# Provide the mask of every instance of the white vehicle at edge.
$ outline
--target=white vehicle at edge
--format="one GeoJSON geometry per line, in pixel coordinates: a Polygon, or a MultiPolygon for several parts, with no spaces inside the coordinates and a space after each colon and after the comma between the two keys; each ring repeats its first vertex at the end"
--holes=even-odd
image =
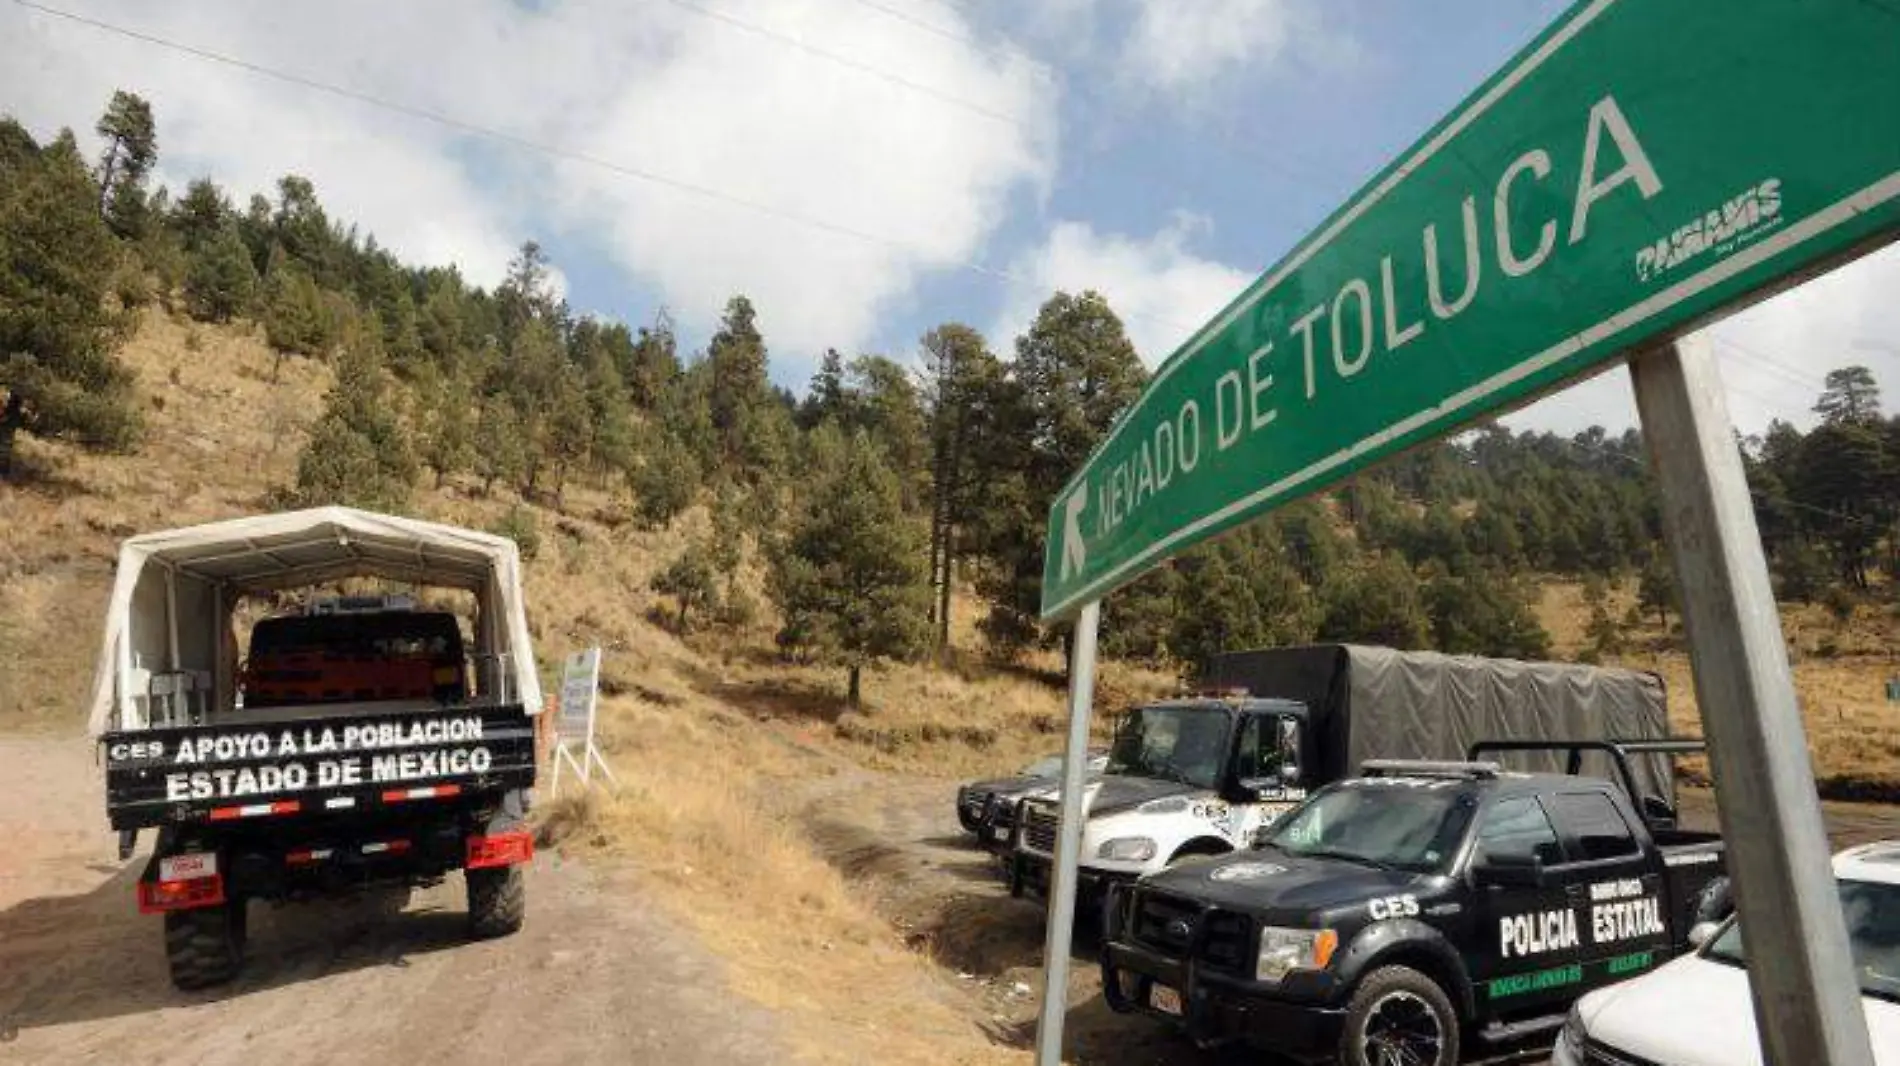
{"type": "MultiPolygon", "coordinates": [[[[1159,870],[1187,855],[1218,854],[1248,846],[1258,830],[1307,798],[1299,783],[1300,743],[1306,708],[1290,701],[1259,699],[1163,701],[1134,709],[1119,724],[1104,776],[1086,786],[1080,868],[1085,888],[1098,889],[1103,881],[1130,879],[1159,870]]],[[[1059,785],[1030,794],[1022,804],[1019,858],[1045,870],[1052,858],[1058,815],[1059,785]]],[[[1017,862],[1019,885],[1024,863],[1017,862]]]]}
{"type": "MultiPolygon", "coordinates": [[[[1636,1062],[1667,1066],[1750,1066],[1762,1061],[1743,957],[1741,930],[1733,918],[1717,929],[1698,929],[1702,947],[1646,976],[1587,995],[1575,1006],[1553,1050],[1552,1066],[1616,1066],[1636,1062]]],[[[1900,841],[1889,841],[1843,851],[1833,860],[1877,1066],[1900,1066],[1900,841]]]]}

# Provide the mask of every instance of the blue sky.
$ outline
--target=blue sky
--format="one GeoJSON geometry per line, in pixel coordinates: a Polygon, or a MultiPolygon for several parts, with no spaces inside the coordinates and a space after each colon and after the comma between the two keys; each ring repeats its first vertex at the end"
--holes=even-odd
{"type": "MultiPolygon", "coordinates": [[[[410,261],[459,264],[470,278],[492,285],[524,237],[548,248],[575,308],[640,324],[666,306],[689,350],[703,344],[730,293],[754,298],[780,383],[802,391],[824,347],[912,357],[920,333],[949,319],[980,327],[1002,353],[1054,288],[1104,290],[1151,365],[1565,10],[1556,0],[696,0],[434,0],[253,4],[240,0],[47,0],[68,13],[347,91],[343,97],[15,5],[0,6],[0,36],[18,42],[0,76],[0,106],[45,133],[66,124],[86,133],[115,87],[151,98],[160,123],[161,179],[175,185],[209,172],[243,199],[291,170],[311,177],[334,216],[356,221],[410,261]]],[[[1860,361],[1885,380],[1900,364],[1900,257],[1887,252],[1716,327],[1735,417],[1749,431],[1778,416],[1802,420],[1827,368],[1860,361]]],[[[1635,417],[1622,374],[1612,373],[1514,416],[1515,423],[1571,431],[1593,422],[1627,426],[1635,417]]]]}

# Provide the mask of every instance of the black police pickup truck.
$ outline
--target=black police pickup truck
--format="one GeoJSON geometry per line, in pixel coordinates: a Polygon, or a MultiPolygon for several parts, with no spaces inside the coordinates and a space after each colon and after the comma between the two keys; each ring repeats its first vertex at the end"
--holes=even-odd
{"type": "Polygon", "coordinates": [[[1332,784],[1261,832],[1253,850],[1172,867],[1112,893],[1103,945],[1104,991],[1111,1008],[1170,1019],[1204,1045],[1241,1041],[1303,1061],[1335,1061],[1353,1066],[1452,1066],[1463,1043],[1514,1043],[1558,1028],[1572,1001],[1596,987],[1647,971],[1685,949],[1691,927],[1727,913],[1729,893],[1719,836],[1676,830],[1672,813],[1657,799],[1636,803],[1630,757],[1653,758],[1701,749],[1691,742],[1478,743],[1463,763],[1369,762],[1359,778],[1332,784]],[[1568,773],[1507,773],[1496,760],[1514,752],[1558,757],[1568,773]],[[1586,756],[1610,763],[1618,783],[1579,774],[1586,756]]]}

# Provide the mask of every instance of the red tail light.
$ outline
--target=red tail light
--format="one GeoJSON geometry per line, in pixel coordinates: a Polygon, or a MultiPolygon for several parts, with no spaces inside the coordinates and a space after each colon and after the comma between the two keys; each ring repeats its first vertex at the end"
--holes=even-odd
{"type": "Polygon", "coordinates": [[[140,882],[138,886],[138,900],[141,913],[152,914],[219,905],[225,902],[224,882],[221,874],[214,874],[189,880],[140,882]]]}
{"type": "Polygon", "coordinates": [[[528,863],[533,857],[533,835],[525,829],[490,836],[473,836],[468,838],[466,865],[468,869],[492,868],[528,863]]]}

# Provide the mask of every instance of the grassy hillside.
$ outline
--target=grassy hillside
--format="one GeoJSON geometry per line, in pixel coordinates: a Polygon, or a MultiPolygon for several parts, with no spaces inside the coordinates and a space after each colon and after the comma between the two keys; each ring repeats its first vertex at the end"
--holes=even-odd
{"type": "MultiPolygon", "coordinates": [[[[811,1061],[1012,1062],[957,1007],[938,969],[874,912],[847,874],[820,856],[780,796],[877,768],[947,779],[1008,766],[1059,747],[1064,702],[1053,657],[1001,672],[962,652],[952,668],[898,665],[868,675],[864,710],[844,713],[842,673],[787,665],[777,656],[768,622],[748,632],[682,640],[652,620],[666,606],[647,588],[652,572],[708,520],[702,508],[689,511],[664,531],[644,531],[624,520],[625,503],[586,482],[571,485],[560,513],[503,492],[483,497],[470,480],[418,492],[415,510],[430,518],[487,528],[519,504],[533,515],[540,545],[526,572],[532,625],[544,662],[593,642],[605,647],[603,741],[626,786],[616,799],[557,805],[548,832],[565,847],[631,854],[650,872],[654,891],[731,960],[734,983],[746,994],[783,1011],[811,1061]]],[[[278,365],[250,328],[185,325],[150,311],[122,355],[136,373],[149,436],[139,455],[103,457],[29,440],[22,457],[31,475],[19,486],[0,485],[0,662],[0,729],[77,732],[117,540],[130,533],[258,512],[293,475],[298,452],[330,378],[325,364],[297,358],[278,365]]],[[[1883,701],[1894,619],[1864,609],[1844,624],[1816,608],[1785,615],[1819,769],[1842,792],[1900,783],[1900,711],[1883,701]]],[[[1686,660],[1652,618],[1627,628],[1620,663],[1659,670],[1669,679],[1677,727],[1693,733],[1696,719],[1686,660]]],[[[1546,583],[1538,612],[1563,657],[1589,646],[1580,587],[1546,583]]],[[[1098,706],[1109,708],[1170,689],[1172,678],[1111,663],[1105,666],[1098,706]]],[[[961,646],[973,649],[977,604],[961,602],[954,621],[961,646]]],[[[1611,591],[1619,618],[1635,600],[1633,587],[1611,591]]],[[[757,588],[755,561],[741,579],[757,588]]]]}

